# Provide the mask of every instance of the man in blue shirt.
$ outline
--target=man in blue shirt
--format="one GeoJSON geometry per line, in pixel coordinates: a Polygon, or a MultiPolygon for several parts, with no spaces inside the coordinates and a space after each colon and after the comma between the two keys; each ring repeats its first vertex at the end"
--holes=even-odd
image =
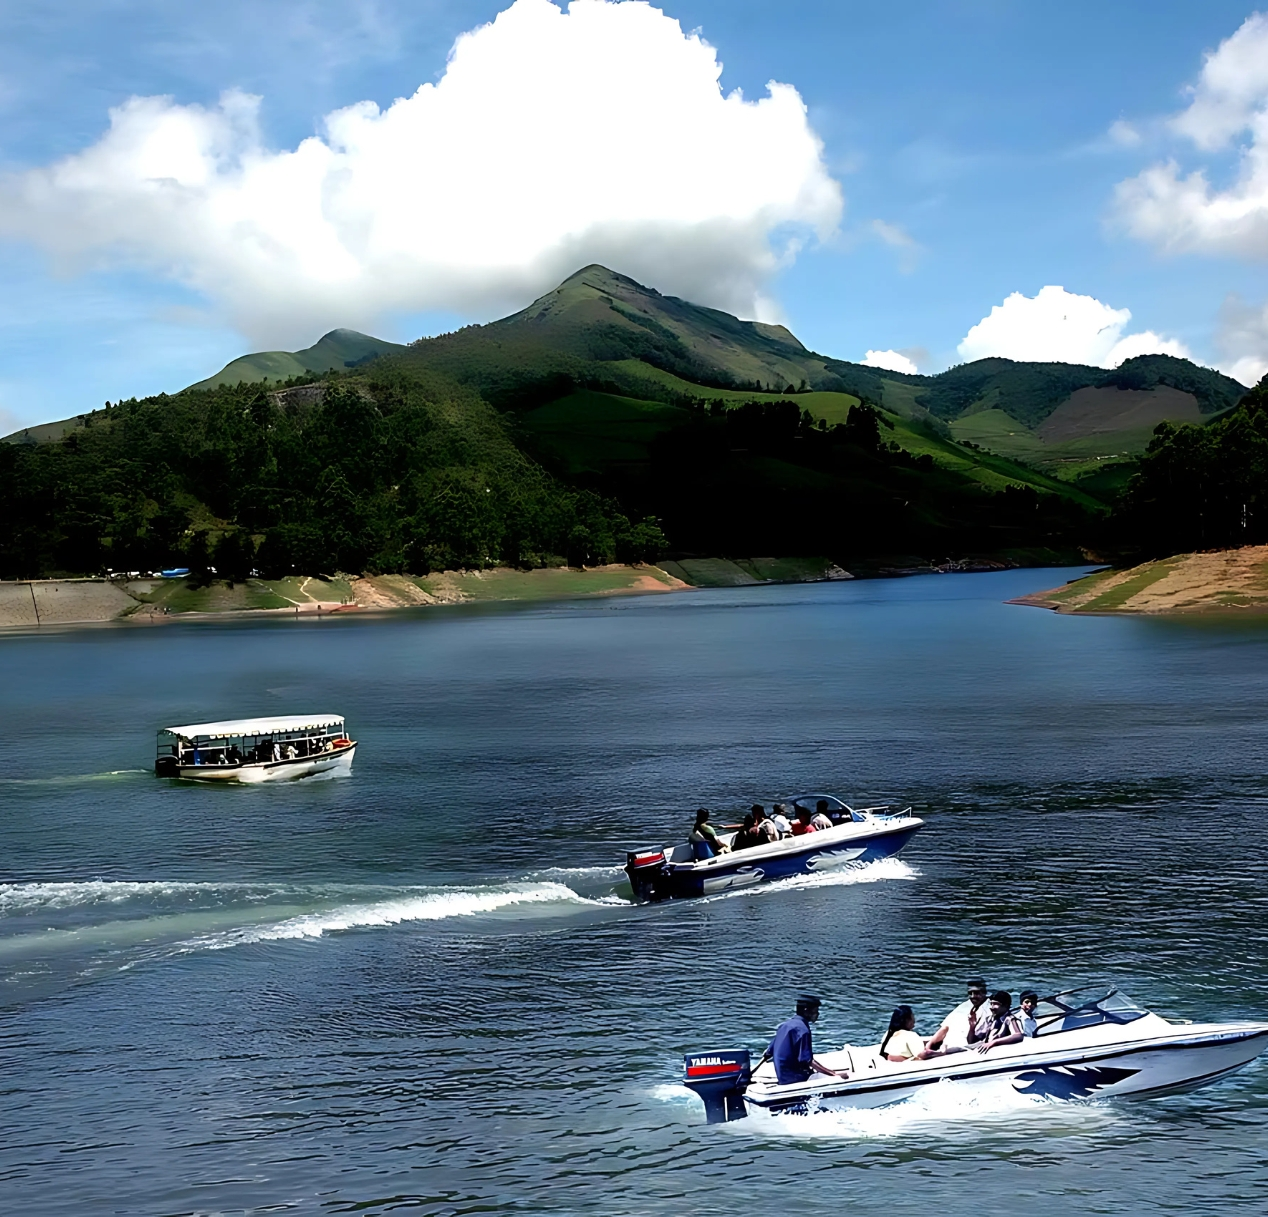
{"type": "Polygon", "coordinates": [[[821,1000],[814,995],[802,995],[797,999],[796,1014],[779,1025],[767,1053],[773,1060],[778,1084],[788,1084],[807,1081],[813,1072],[844,1078],[849,1075],[828,1068],[814,1059],[810,1024],[818,1019],[821,1000]]]}

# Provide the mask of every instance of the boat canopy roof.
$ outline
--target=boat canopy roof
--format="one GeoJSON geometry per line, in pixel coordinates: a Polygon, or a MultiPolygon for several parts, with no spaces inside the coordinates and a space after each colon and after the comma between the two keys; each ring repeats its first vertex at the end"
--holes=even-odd
{"type": "Polygon", "coordinates": [[[200,738],[219,738],[268,735],[279,733],[307,731],[336,727],[343,728],[344,718],[338,715],[292,715],[240,720],[234,720],[168,727],[161,729],[165,733],[187,739],[200,738]]]}

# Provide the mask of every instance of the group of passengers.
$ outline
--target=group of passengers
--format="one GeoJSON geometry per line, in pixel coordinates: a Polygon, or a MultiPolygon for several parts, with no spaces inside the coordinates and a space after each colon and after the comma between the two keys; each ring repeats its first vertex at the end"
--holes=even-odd
{"type": "Polygon", "coordinates": [[[223,748],[182,747],[179,759],[181,765],[188,766],[224,765],[239,766],[245,763],[267,763],[285,760],[292,760],[331,751],[333,747],[333,740],[327,737],[280,742],[273,739],[260,740],[255,746],[247,748],[245,754],[235,743],[223,748]]]}
{"type": "MultiPolygon", "coordinates": [[[[1011,993],[1001,989],[989,994],[984,980],[976,978],[967,981],[967,999],[948,1014],[935,1034],[927,1041],[916,1033],[916,1018],[910,1005],[896,1006],[877,1052],[881,1059],[895,1063],[930,1060],[970,1050],[985,1053],[1004,1045],[1018,1043],[1037,1034],[1035,1012],[1039,999],[1033,989],[1021,993],[1018,1009],[1013,1009],[1011,993]]],[[[796,1014],[779,1025],[763,1060],[772,1059],[779,1084],[791,1084],[808,1080],[812,1071],[848,1079],[848,1072],[831,1069],[814,1058],[810,1023],[817,1020],[822,999],[806,994],[797,1000],[796,1014]]]]}
{"type": "Polygon", "coordinates": [[[723,831],[736,830],[729,845],[722,841],[717,830],[709,823],[709,812],[704,809],[697,810],[694,826],[689,838],[696,859],[706,859],[724,853],[736,851],[834,827],[827,801],[820,799],[814,811],[795,802],[791,808],[781,803],[774,804],[769,816],[762,804],[754,804],[739,824],[722,825],[723,831]]]}
{"type": "Polygon", "coordinates": [[[1039,998],[1035,991],[1027,990],[1020,995],[1018,1008],[1012,1008],[1012,995],[1004,989],[990,993],[984,980],[975,978],[967,982],[967,999],[948,1014],[932,1037],[926,1042],[915,1032],[916,1019],[910,1006],[900,1004],[893,1012],[885,1038],[881,1042],[879,1055],[886,1060],[899,1063],[910,1060],[926,1060],[972,1049],[984,1054],[996,1047],[1019,1042],[1038,1033],[1034,1014],[1039,998]]]}

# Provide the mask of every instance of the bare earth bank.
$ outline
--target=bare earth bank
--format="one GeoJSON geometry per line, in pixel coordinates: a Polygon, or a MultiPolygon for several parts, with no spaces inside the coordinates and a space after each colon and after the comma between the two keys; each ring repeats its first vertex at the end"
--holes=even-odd
{"type": "Polygon", "coordinates": [[[1185,554],[1148,562],[1129,569],[1099,571],[1061,587],[1022,596],[1012,603],[1048,608],[1065,613],[1212,614],[1244,615],[1268,611],[1268,545],[1185,554]]]}

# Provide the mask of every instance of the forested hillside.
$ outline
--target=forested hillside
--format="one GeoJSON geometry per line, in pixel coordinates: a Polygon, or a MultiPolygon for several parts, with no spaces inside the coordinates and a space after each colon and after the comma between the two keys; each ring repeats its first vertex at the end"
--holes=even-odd
{"type": "MultiPolygon", "coordinates": [[[[592,564],[676,556],[816,555],[847,565],[973,556],[1035,561],[1071,558],[1106,541],[1102,523],[1116,486],[1093,454],[1090,476],[957,441],[957,426],[974,419],[1036,420],[1062,436],[1110,408],[1151,429],[1161,400],[1196,419],[1233,404],[1232,381],[1183,361],[1148,356],[1115,371],[988,360],[930,378],[887,373],[814,355],[782,327],[760,325],[667,297],[599,267],[589,267],[514,317],[401,347],[338,330],[304,352],[252,356],[182,393],[120,403],[0,443],[0,573],[7,577],[185,565],[226,575],[413,571],[492,565],[592,564]],[[309,369],[279,385],[273,371],[309,369]],[[225,384],[237,365],[253,382],[225,384]]],[[[1149,456],[1118,532],[1144,528],[1165,454],[1149,456]]],[[[1245,408],[1193,438],[1183,428],[1165,443],[1203,451],[1241,423],[1245,408]]],[[[1170,535],[1177,535],[1188,508],[1176,496],[1170,535]]]]}
{"type": "Polygon", "coordinates": [[[1182,552],[1268,543],[1268,383],[1267,379],[1246,395],[1235,410],[1205,426],[1160,426],[1114,514],[1115,537],[1120,547],[1131,556],[1158,557],[1182,552]]]}

